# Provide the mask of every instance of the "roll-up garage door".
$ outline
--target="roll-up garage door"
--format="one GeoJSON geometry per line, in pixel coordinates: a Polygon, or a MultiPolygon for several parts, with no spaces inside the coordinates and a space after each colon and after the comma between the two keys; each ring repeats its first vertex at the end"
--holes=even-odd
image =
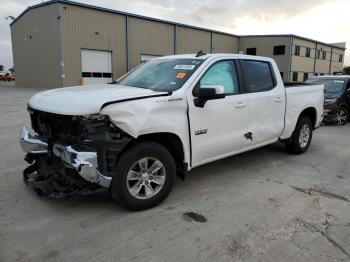
{"type": "Polygon", "coordinates": [[[112,81],[112,64],[111,59],[112,53],[108,51],[91,50],[85,49],[81,49],[81,59],[82,73],[83,85],[90,84],[108,83],[112,81]]]}

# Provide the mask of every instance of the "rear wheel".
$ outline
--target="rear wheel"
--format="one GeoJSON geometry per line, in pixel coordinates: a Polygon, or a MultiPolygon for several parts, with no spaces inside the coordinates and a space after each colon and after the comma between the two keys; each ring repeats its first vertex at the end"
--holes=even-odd
{"type": "Polygon", "coordinates": [[[337,124],[340,125],[346,125],[347,122],[349,118],[347,109],[344,107],[339,107],[337,110],[337,124]]]}
{"type": "Polygon", "coordinates": [[[118,202],[122,206],[131,210],[141,210],[151,208],[162,202],[168,195],[173,187],[176,171],[176,165],[172,156],[168,150],[159,144],[151,142],[143,142],[132,147],[121,156],[117,164],[111,185],[110,191],[112,198],[118,202]]]}
{"type": "Polygon", "coordinates": [[[307,151],[311,143],[312,139],[312,132],[313,128],[311,120],[307,117],[302,117],[298,122],[296,127],[291,138],[287,141],[285,145],[287,151],[293,154],[301,154],[307,151]]]}

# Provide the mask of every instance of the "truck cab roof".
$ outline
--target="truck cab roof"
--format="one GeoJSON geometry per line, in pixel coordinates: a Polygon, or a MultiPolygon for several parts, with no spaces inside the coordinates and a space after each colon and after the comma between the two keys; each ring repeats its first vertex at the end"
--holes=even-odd
{"type": "Polygon", "coordinates": [[[204,54],[200,56],[197,56],[197,54],[187,54],[175,55],[165,56],[153,59],[196,59],[205,60],[211,58],[216,58],[225,57],[225,58],[229,57],[233,59],[249,59],[254,60],[269,61],[273,61],[273,59],[267,57],[255,56],[239,54],[225,53],[217,53],[213,54],[204,54]]]}

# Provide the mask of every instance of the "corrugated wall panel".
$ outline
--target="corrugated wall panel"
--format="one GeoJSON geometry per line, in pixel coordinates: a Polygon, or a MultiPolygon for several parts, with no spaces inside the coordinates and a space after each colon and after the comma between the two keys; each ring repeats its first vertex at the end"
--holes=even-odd
{"type": "Polygon", "coordinates": [[[63,38],[64,48],[65,76],[64,86],[79,85],[81,81],[81,49],[90,49],[112,51],[112,57],[113,77],[119,77],[127,71],[126,48],[126,19],[124,15],[113,14],[76,6],[60,4],[62,19],[63,38]]]}
{"type": "Polygon", "coordinates": [[[238,53],[238,41],[239,41],[238,37],[221,34],[215,33],[213,33],[213,46],[212,53],[238,53]]]}
{"type": "Polygon", "coordinates": [[[209,32],[199,30],[195,29],[178,26],[177,28],[176,41],[177,46],[176,47],[176,53],[179,54],[183,54],[196,53],[200,50],[202,50],[206,53],[210,53],[211,33],[209,32]]]}
{"type": "Polygon", "coordinates": [[[130,59],[130,69],[140,64],[140,60],[141,54],[148,55],[160,56],[169,55],[173,54],[174,48],[174,27],[173,25],[157,22],[131,17],[129,17],[129,27],[130,59]]]}
{"type": "Polygon", "coordinates": [[[59,87],[61,83],[60,72],[60,44],[58,20],[58,8],[57,4],[53,4],[35,9],[29,11],[11,26],[11,31],[13,55],[16,79],[16,85],[20,86],[46,88],[44,89],[59,87]]]}

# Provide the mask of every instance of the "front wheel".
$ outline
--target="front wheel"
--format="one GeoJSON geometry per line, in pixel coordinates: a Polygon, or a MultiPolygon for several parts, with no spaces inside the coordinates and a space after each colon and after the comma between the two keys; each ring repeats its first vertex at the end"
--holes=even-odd
{"type": "Polygon", "coordinates": [[[337,123],[339,126],[343,125],[347,125],[346,124],[349,118],[347,109],[344,107],[339,107],[337,110],[337,123]]]}
{"type": "Polygon", "coordinates": [[[115,173],[112,179],[110,191],[112,198],[125,208],[132,210],[142,210],[151,208],[162,202],[169,194],[173,186],[176,173],[176,165],[172,156],[168,150],[159,144],[152,142],[142,142],[142,143],[134,145],[121,156],[116,166],[115,173]]]}
{"type": "Polygon", "coordinates": [[[285,145],[287,151],[293,154],[300,154],[305,153],[308,149],[311,143],[312,139],[312,132],[313,128],[311,120],[307,117],[302,117],[298,122],[291,138],[287,141],[285,145]]]}

